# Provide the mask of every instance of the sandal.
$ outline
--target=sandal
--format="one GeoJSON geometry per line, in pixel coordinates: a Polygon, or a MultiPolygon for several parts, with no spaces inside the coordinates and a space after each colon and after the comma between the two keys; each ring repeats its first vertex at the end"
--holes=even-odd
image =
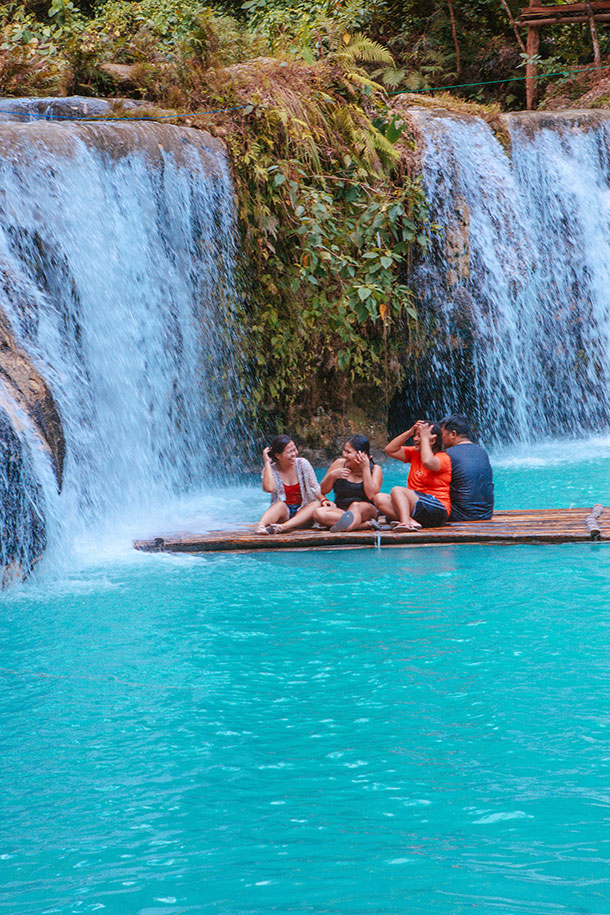
{"type": "Polygon", "coordinates": [[[330,529],[331,532],[340,532],[344,531],[351,525],[354,520],[353,512],[346,510],[337,521],[330,529]]]}

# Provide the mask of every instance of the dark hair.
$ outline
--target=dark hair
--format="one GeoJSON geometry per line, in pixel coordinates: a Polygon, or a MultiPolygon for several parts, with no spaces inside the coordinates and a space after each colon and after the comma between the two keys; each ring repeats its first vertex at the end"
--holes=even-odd
{"type": "Polygon", "coordinates": [[[436,422],[429,420],[424,420],[425,423],[431,426],[431,434],[435,436],[434,442],[431,442],[431,446],[433,453],[436,453],[443,450],[442,431],[441,426],[436,422]]]}
{"type": "Polygon", "coordinates": [[[471,430],[469,421],[463,414],[455,414],[446,417],[440,421],[440,425],[450,432],[455,431],[460,436],[471,437],[471,430]]]}
{"type": "Polygon", "coordinates": [[[272,458],[277,458],[285,449],[292,440],[291,437],[284,434],[279,434],[273,438],[269,446],[270,453],[272,458]]]}
{"type": "Polygon", "coordinates": [[[370,457],[370,442],[364,435],[355,433],[347,441],[354,449],[356,451],[362,451],[370,457]]]}
{"type": "Polygon", "coordinates": [[[367,437],[361,434],[355,433],[347,439],[347,442],[356,452],[361,451],[365,453],[369,458],[370,466],[372,470],[375,463],[370,452],[370,443],[367,437]]]}

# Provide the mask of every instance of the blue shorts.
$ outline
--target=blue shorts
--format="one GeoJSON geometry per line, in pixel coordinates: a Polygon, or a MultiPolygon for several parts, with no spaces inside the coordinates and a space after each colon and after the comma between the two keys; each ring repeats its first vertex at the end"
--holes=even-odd
{"type": "Polygon", "coordinates": [[[286,502],[286,507],[288,508],[289,514],[289,519],[293,518],[298,511],[299,511],[302,506],[302,504],[294,505],[288,505],[286,502]]]}
{"type": "Polygon", "coordinates": [[[416,491],[418,500],[412,512],[412,518],[424,527],[438,527],[447,523],[448,519],[448,515],[446,510],[442,503],[434,496],[416,491]]]}

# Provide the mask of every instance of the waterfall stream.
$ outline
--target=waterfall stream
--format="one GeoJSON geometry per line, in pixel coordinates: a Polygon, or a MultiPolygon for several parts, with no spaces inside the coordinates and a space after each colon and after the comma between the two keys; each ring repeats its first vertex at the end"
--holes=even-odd
{"type": "Polygon", "coordinates": [[[423,412],[437,417],[452,411],[469,413],[487,441],[536,441],[542,437],[606,431],[610,422],[610,116],[604,112],[505,115],[504,119],[510,139],[510,155],[483,119],[441,112],[411,111],[423,140],[423,173],[432,222],[438,226],[431,255],[418,267],[415,279],[427,349],[418,365],[411,365],[401,409],[411,415],[423,412]]]}
{"type": "MultiPolygon", "coordinates": [[[[44,122],[22,124],[0,123],[0,304],[17,342],[48,382],[62,419],[65,438],[65,463],[61,493],[51,472],[32,486],[42,491],[37,509],[56,539],[69,529],[71,539],[86,529],[184,491],[203,478],[232,412],[234,348],[230,312],[234,298],[233,282],[235,213],[231,180],[222,146],[206,134],[170,126],[122,124],[59,124],[44,122]]],[[[16,432],[27,455],[24,466],[41,461],[40,437],[26,416],[16,432]]],[[[25,544],[16,559],[27,567],[30,561],[25,544]]]]}

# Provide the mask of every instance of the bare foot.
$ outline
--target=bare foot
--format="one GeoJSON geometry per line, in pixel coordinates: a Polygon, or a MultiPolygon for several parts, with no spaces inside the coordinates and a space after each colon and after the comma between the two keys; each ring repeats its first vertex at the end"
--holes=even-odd
{"type": "Polygon", "coordinates": [[[255,529],[254,533],[257,534],[266,534],[267,532],[265,527],[264,526],[260,526],[255,529]]]}
{"type": "Polygon", "coordinates": [[[282,528],[281,524],[268,524],[265,529],[265,533],[272,535],[278,534],[282,533],[282,528]]]}

